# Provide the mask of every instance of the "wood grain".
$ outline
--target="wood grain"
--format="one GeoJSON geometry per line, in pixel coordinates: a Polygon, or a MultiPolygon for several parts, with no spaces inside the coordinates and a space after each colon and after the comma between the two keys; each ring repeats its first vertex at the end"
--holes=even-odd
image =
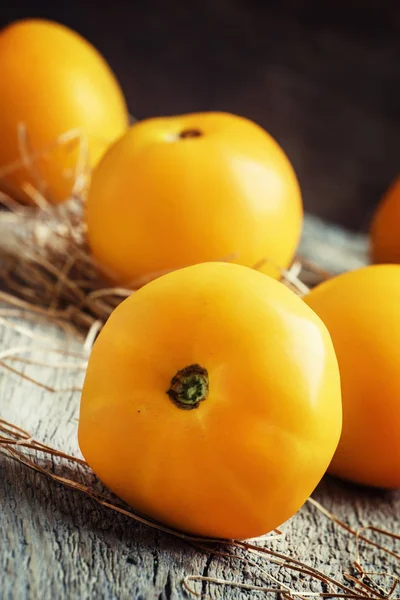
{"type": "MultiPolygon", "coordinates": [[[[191,545],[138,524],[97,505],[94,501],[75,491],[66,488],[0,454],[0,599],[5,600],[91,600],[100,599],[119,600],[156,598],[168,600],[188,597],[182,586],[182,579],[189,574],[217,577],[256,585],[272,585],[254,567],[198,550],[191,545]]],[[[79,392],[50,393],[22,380],[7,370],[0,369],[0,416],[27,429],[40,440],[72,453],[79,453],[76,440],[79,392]]],[[[343,581],[343,571],[349,571],[355,555],[355,540],[307,503],[284,527],[285,534],[280,540],[259,542],[296,557],[343,581]]],[[[313,496],[354,528],[369,524],[399,532],[400,495],[357,488],[326,477],[313,496]]],[[[355,239],[340,230],[331,229],[312,218],[307,223],[308,245],[303,245],[302,252],[315,260],[328,236],[340,246],[339,254],[343,258],[343,248],[356,247],[361,256],[347,256],[349,262],[359,260],[366,248],[364,239],[355,239]]],[[[68,388],[81,385],[84,372],[29,366],[14,362],[9,363],[38,378],[51,387],[68,388]]],[[[201,582],[192,582],[193,588],[208,598],[261,598],[259,593],[201,582]]],[[[46,344],[44,340],[39,341],[0,325],[1,350],[16,346],[37,347],[46,344]]],[[[377,570],[399,573],[399,562],[377,551],[367,550],[363,544],[362,551],[366,564],[377,570]]],[[[264,559],[257,560],[267,571],[293,587],[309,589],[309,583],[264,559]]],[[[64,345],[59,332],[55,327],[32,325],[27,322],[22,325],[34,334],[48,337],[53,345],[64,345]]],[[[68,359],[43,351],[35,350],[35,359],[55,362],[68,359]]],[[[83,481],[84,475],[78,466],[64,467],[64,473],[83,481]]],[[[396,543],[389,539],[384,542],[394,550],[396,543]]],[[[69,347],[81,350],[80,344],[76,341],[69,347]]]]}

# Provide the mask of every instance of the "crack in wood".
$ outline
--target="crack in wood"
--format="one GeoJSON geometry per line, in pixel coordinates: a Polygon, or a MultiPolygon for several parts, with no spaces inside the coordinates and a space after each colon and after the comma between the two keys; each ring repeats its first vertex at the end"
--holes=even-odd
{"type": "MultiPolygon", "coordinates": [[[[204,577],[208,577],[211,563],[215,555],[211,554],[207,557],[207,558],[201,575],[204,577]]],[[[203,580],[202,585],[201,594],[201,598],[205,597],[207,582],[203,580]]]]}
{"type": "Polygon", "coordinates": [[[166,579],[163,590],[159,593],[158,600],[172,600],[173,587],[172,582],[172,577],[171,572],[172,571],[168,570],[166,579]]]}

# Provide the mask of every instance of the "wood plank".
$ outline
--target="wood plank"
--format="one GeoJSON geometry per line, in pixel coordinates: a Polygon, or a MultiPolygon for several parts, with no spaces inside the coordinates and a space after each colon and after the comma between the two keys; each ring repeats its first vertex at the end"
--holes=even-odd
{"type": "MultiPolygon", "coordinates": [[[[189,544],[134,522],[99,505],[79,492],[68,489],[0,454],[0,540],[0,597],[4,600],[115,599],[119,600],[157,598],[166,600],[186,597],[182,585],[183,578],[190,574],[222,578],[244,583],[271,586],[270,582],[255,567],[200,551],[189,544]]],[[[37,387],[2,368],[0,374],[0,416],[29,430],[38,439],[75,455],[79,452],[76,440],[79,392],[52,393],[37,387]]],[[[343,571],[349,571],[355,555],[355,540],[307,503],[283,528],[285,535],[274,541],[263,539],[259,543],[296,557],[343,582],[343,571]]],[[[370,524],[399,532],[400,493],[387,493],[359,488],[326,477],[313,496],[354,528],[370,524]]],[[[302,245],[302,253],[315,260],[329,236],[329,245],[336,239],[341,260],[356,264],[366,247],[365,238],[356,239],[311,219],[306,222],[308,241],[302,245]]],[[[50,387],[67,388],[81,385],[84,371],[58,370],[9,362],[13,366],[38,378],[50,387]]],[[[250,590],[193,582],[193,588],[211,598],[255,598],[261,596],[250,590]]],[[[35,340],[0,324],[1,350],[18,346],[36,347],[46,345],[46,339],[35,340]]],[[[294,587],[309,589],[309,582],[264,559],[251,557],[281,581],[294,587]]],[[[370,568],[394,572],[399,563],[375,550],[366,550],[363,544],[363,557],[370,568]]],[[[34,335],[49,338],[49,344],[65,347],[58,328],[14,320],[34,335]]],[[[62,471],[65,475],[84,481],[87,476],[80,467],[65,465],[62,471]]],[[[35,350],[35,359],[48,361],[73,360],[44,351],[35,350]]],[[[75,340],[69,348],[81,351],[81,345],[75,340]]],[[[389,539],[384,542],[395,550],[395,542],[389,539]]],[[[331,265],[331,259],[320,263],[326,268],[331,265]]],[[[312,589],[320,589],[313,583],[312,589]]]]}

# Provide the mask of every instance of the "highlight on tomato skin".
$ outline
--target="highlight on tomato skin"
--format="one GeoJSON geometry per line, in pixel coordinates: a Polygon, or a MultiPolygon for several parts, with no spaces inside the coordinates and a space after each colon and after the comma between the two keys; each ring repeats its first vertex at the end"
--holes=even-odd
{"type": "Polygon", "coordinates": [[[282,269],[291,265],[300,237],[303,219],[301,191],[292,165],[280,146],[265,130],[249,120],[232,114],[210,112],[149,119],[136,123],[112,146],[94,171],[88,198],[86,214],[89,246],[96,260],[113,283],[135,287],[155,275],[201,262],[227,260],[250,267],[256,267],[277,279],[282,269]]]}
{"type": "Polygon", "coordinates": [[[379,263],[400,263],[400,175],[391,184],[378,205],[373,216],[370,233],[371,247],[371,255],[374,262],[379,263]]]}
{"type": "Polygon", "coordinates": [[[0,31],[0,188],[16,199],[29,204],[33,203],[29,195],[25,192],[27,184],[42,193],[49,202],[56,204],[68,199],[73,191],[76,178],[97,164],[107,148],[127,130],[129,117],[123,93],[110,67],[96,49],[77,33],[58,23],[42,19],[25,19],[11,24],[0,31]]]}
{"type": "Polygon", "coordinates": [[[138,512],[168,526],[193,535],[242,539],[255,537],[273,530],[292,516],[306,500],[322,477],[335,451],[341,431],[341,404],[339,371],[331,339],[322,321],[301,299],[281,283],[250,268],[231,264],[210,262],[181,269],[156,279],[133,294],[115,309],[95,342],[84,381],[79,422],[79,444],[86,461],[104,483],[138,512]]]}
{"type": "Polygon", "coordinates": [[[372,265],[340,275],[318,286],[304,297],[305,302],[321,317],[330,332],[338,360],[342,385],[343,417],[343,430],[339,444],[329,469],[332,474],[355,483],[382,488],[395,489],[400,487],[400,380],[399,359],[400,337],[400,265],[372,265]]]}

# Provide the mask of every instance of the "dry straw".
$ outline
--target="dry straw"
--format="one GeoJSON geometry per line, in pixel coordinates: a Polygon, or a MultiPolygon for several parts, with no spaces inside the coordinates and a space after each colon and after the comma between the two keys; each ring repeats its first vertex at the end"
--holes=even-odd
{"type": "MultiPolygon", "coordinates": [[[[151,273],[146,277],[133,281],[126,287],[112,287],[106,282],[113,279],[111,273],[102,271],[106,278],[101,273],[99,266],[91,255],[87,247],[85,222],[83,218],[85,195],[89,178],[87,159],[87,140],[78,129],[67,132],[39,153],[31,153],[26,128],[21,125],[18,130],[18,135],[21,159],[0,169],[0,180],[22,166],[28,170],[35,187],[28,183],[22,186],[25,194],[30,200],[32,206],[21,205],[5,193],[0,192],[0,203],[3,207],[0,217],[0,287],[8,292],[0,292],[0,300],[7,301],[11,299],[16,306],[73,326],[79,331],[86,331],[93,327],[99,329],[117,305],[135,290],[162,273],[151,273]],[[35,165],[35,160],[59,144],[69,144],[70,150],[75,147],[70,142],[75,142],[79,150],[72,188],[73,194],[69,200],[56,206],[46,200],[46,185],[35,165]]],[[[289,286],[303,294],[308,289],[296,275],[300,263],[296,263],[289,272],[283,273],[289,286]]],[[[302,260],[303,277],[311,277],[311,282],[327,274],[302,260]]],[[[254,268],[260,268],[268,259],[263,259],[254,268]]],[[[219,260],[232,260],[233,256],[215,258],[219,260]]]]}
{"type": "MultiPolygon", "coordinates": [[[[89,329],[98,321],[100,327],[118,303],[135,289],[110,288],[87,249],[83,215],[85,194],[90,176],[88,164],[88,145],[86,137],[78,130],[68,131],[47,147],[36,153],[31,152],[25,126],[19,126],[18,134],[21,159],[0,169],[0,181],[15,170],[25,166],[36,186],[28,183],[22,186],[24,193],[30,200],[31,206],[22,205],[4,193],[0,192],[0,203],[4,208],[1,215],[0,248],[0,279],[2,286],[13,298],[14,306],[19,299],[18,307],[70,324],[80,331],[89,329]],[[67,201],[55,206],[46,201],[46,185],[36,166],[36,160],[43,155],[47,156],[53,146],[68,144],[69,150],[78,150],[78,157],[72,184],[72,197],[67,201]]],[[[0,296],[0,300],[10,300],[4,292],[0,296]]]]}
{"type": "MultiPolygon", "coordinates": [[[[85,191],[88,179],[87,156],[87,142],[79,131],[68,132],[39,154],[30,152],[26,129],[22,125],[18,131],[21,159],[0,170],[0,179],[22,165],[29,170],[36,187],[25,184],[24,191],[31,199],[33,206],[24,206],[0,192],[0,202],[4,207],[0,215],[0,292],[0,326],[12,328],[22,335],[34,338],[35,346],[24,345],[0,350],[0,366],[51,393],[70,390],[56,389],[26,374],[18,368],[18,363],[45,366],[52,369],[82,370],[86,368],[88,354],[95,338],[108,316],[123,298],[158,274],[153,274],[145,280],[133,282],[129,289],[108,287],[86,245],[83,215],[85,191]],[[80,146],[73,188],[73,197],[67,202],[55,207],[47,202],[45,196],[46,186],[35,166],[35,159],[58,144],[70,143],[72,139],[80,146]],[[17,316],[27,321],[57,324],[67,337],[81,338],[82,352],[73,352],[55,347],[53,338],[31,332],[30,328],[14,322],[17,316]],[[38,361],[34,353],[43,350],[56,359],[51,362],[38,361]]],[[[266,582],[262,585],[196,575],[187,575],[181,584],[190,594],[205,597],[205,585],[234,586],[243,590],[279,594],[284,597],[307,599],[311,597],[344,598],[351,600],[392,599],[398,587],[398,578],[395,574],[368,572],[362,565],[360,543],[370,545],[396,562],[400,560],[400,554],[365,535],[369,529],[380,535],[400,540],[399,535],[372,527],[365,527],[357,532],[310,497],[309,502],[311,508],[323,514],[347,535],[356,539],[356,551],[352,573],[344,573],[344,581],[338,581],[293,556],[277,552],[266,545],[281,532],[257,542],[195,538],[139,515],[92,483],[88,484],[61,475],[56,471],[63,463],[79,467],[87,476],[87,480],[93,482],[93,474],[84,461],[33,439],[29,432],[0,418],[0,452],[24,465],[65,486],[88,496],[104,507],[142,524],[183,540],[200,551],[254,568],[254,578],[266,582]],[[300,572],[305,578],[309,589],[295,589],[282,581],[282,575],[300,572]],[[314,591],[316,582],[320,585],[320,591],[314,591]],[[389,587],[383,584],[389,580],[389,587]]],[[[282,273],[285,283],[301,295],[307,291],[307,286],[329,277],[327,273],[304,261],[296,261],[290,270],[282,273]]]]}
{"type": "Polygon", "coordinates": [[[344,579],[351,584],[340,581],[327,575],[320,570],[290,555],[273,550],[265,544],[283,533],[277,530],[276,535],[264,537],[261,544],[239,540],[225,540],[194,537],[168,527],[137,514],[108,494],[98,490],[94,484],[88,485],[56,473],[57,467],[48,457],[56,457],[59,465],[63,463],[72,463],[84,468],[88,473],[88,478],[93,479],[93,475],[84,460],[67,454],[35,440],[27,431],[0,418],[0,451],[29,468],[34,470],[63,485],[86,495],[104,507],[142,524],[183,540],[195,547],[199,551],[255,568],[254,578],[267,580],[268,585],[259,585],[197,575],[187,575],[182,583],[186,590],[194,595],[199,596],[199,592],[191,586],[193,582],[214,585],[234,586],[243,590],[279,593],[285,597],[296,597],[306,599],[311,597],[328,598],[346,598],[350,600],[393,599],[400,579],[395,574],[370,572],[363,568],[360,547],[361,540],[388,555],[394,560],[399,561],[400,555],[389,548],[368,538],[365,534],[368,529],[400,541],[400,535],[373,527],[365,527],[354,530],[310,497],[308,501],[311,506],[356,539],[356,556],[353,562],[354,574],[344,572],[344,579]],[[301,573],[309,579],[309,588],[312,582],[325,584],[321,591],[298,590],[282,582],[282,575],[286,573],[301,573]],[[384,587],[382,580],[390,580],[390,585],[384,587]],[[276,566],[275,571],[270,570],[272,566],[276,566]]]}

